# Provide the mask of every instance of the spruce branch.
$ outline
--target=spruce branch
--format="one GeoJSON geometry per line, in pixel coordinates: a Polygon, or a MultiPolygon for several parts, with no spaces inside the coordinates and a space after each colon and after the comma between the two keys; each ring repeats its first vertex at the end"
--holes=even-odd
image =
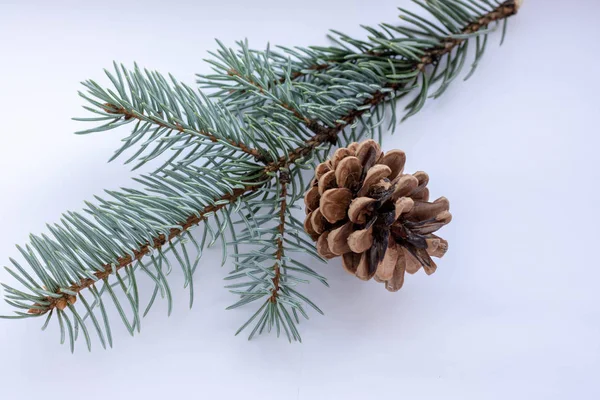
{"type": "MultiPolygon", "coordinates": [[[[316,120],[305,120],[307,127],[316,134],[302,146],[295,149],[287,156],[283,156],[275,163],[269,165],[267,170],[274,171],[304,157],[321,144],[328,142],[335,144],[339,133],[357,119],[385,101],[399,89],[406,86],[400,83],[387,84],[385,89],[392,89],[388,92],[378,91],[372,94],[372,97],[365,100],[361,106],[347,114],[333,127],[324,127],[316,120]]],[[[518,8],[516,3],[512,0],[508,0],[498,7],[484,15],[475,22],[469,24],[461,30],[461,34],[467,36],[463,38],[448,37],[441,40],[442,44],[426,50],[418,62],[414,62],[413,69],[423,71],[428,66],[437,63],[445,55],[450,53],[468,38],[468,35],[474,33],[496,21],[503,19],[515,14],[518,8]]],[[[324,64],[318,64],[308,69],[325,70],[324,64]]],[[[383,54],[371,50],[367,55],[379,55],[383,54]]],[[[293,73],[292,77],[300,77],[303,73],[293,73]]]]}
{"type": "Polygon", "coordinates": [[[48,297],[41,303],[36,303],[27,311],[31,314],[43,314],[57,307],[62,310],[65,308],[68,303],[73,304],[75,301],[74,295],[66,293],[70,292],[78,294],[83,290],[95,285],[99,281],[108,279],[110,275],[140,260],[154,250],[159,250],[166,244],[184,233],[201,222],[206,220],[208,215],[216,212],[231,204],[241,196],[252,192],[258,190],[258,186],[247,186],[233,190],[233,193],[227,193],[217,199],[211,204],[206,206],[196,214],[190,216],[184,221],[178,224],[180,227],[170,229],[168,235],[164,234],[160,234],[153,238],[152,242],[147,243],[136,249],[133,249],[132,254],[127,254],[117,258],[116,265],[110,264],[105,264],[101,266],[101,270],[93,273],[94,278],[86,278],[82,279],[77,283],[69,287],[67,292],[63,289],[60,297],[48,297]]]}
{"type": "Polygon", "coordinates": [[[124,139],[124,143],[115,153],[110,161],[115,159],[129,149],[137,146],[138,150],[124,163],[139,160],[133,169],[138,168],[169,150],[173,150],[173,154],[158,170],[169,166],[179,157],[184,157],[186,150],[188,156],[199,153],[203,149],[212,148],[217,144],[221,144],[254,160],[265,161],[265,157],[258,148],[244,142],[249,140],[236,118],[218,104],[209,103],[204,95],[170,77],[170,82],[159,73],[141,69],[136,65],[132,72],[114,62],[114,73],[104,71],[114,85],[114,89],[104,89],[94,81],[90,80],[82,83],[88,92],[79,94],[94,107],[85,106],[84,108],[100,116],[92,118],[74,118],[79,121],[108,122],[88,130],[76,132],[82,134],[101,132],[132,123],[136,124],[130,136],[124,139]]]}
{"type": "Polygon", "coordinates": [[[166,253],[171,253],[181,268],[193,303],[193,276],[205,247],[221,240],[224,264],[228,247],[235,268],[227,278],[229,290],[240,297],[230,308],[259,304],[257,310],[238,332],[254,324],[250,336],[275,330],[293,340],[301,340],[296,324],[308,316],[305,306],[321,311],[297,286],[312,279],[327,285],[327,281],[315,270],[294,258],[295,253],[308,253],[320,259],[292,210],[306,188],[301,170],[313,168],[335,146],[382,134],[385,117],[390,116],[389,128],[396,127],[398,100],[408,99],[404,119],[417,113],[429,97],[439,97],[459,74],[465,64],[469,47],[474,42],[475,56],[468,77],[473,73],[488,43],[488,35],[503,21],[503,41],[507,18],[517,13],[520,1],[466,0],[415,0],[418,5],[431,14],[429,19],[401,8],[403,24],[366,27],[368,38],[363,40],[332,31],[334,46],[251,50],[246,42],[239,42],[237,51],[221,45],[209,61],[215,73],[198,77],[199,86],[213,91],[210,96],[158,73],[114,64],[114,72],[105,71],[113,86],[107,89],[91,80],[83,83],[87,92],[79,94],[90,104],[83,107],[96,116],[77,119],[101,124],[78,134],[108,131],[126,125],[134,126],[111,160],[129,151],[134,151],[124,163],[136,161],[134,169],[162,156],[168,159],[152,173],[136,179],[142,188],[108,191],[109,201],[96,196],[96,204],[88,203],[83,214],[67,212],[59,224],[48,226],[50,235],[32,236],[29,244],[19,250],[29,269],[11,258],[12,268],[6,269],[23,287],[18,289],[4,284],[5,300],[20,311],[8,318],[46,317],[44,329],[55,316],[61,331],[61,341],[69,340],[72,350],[80,331],[91,348],[89,325],[95,330],[102,345],[113,345],[104,298],[110,298],[130,333],[140,329],[141,319],[151,308],[158,295],[168,298],[170,312],[172,295],[166,278],[173,267],[166,253]],[[143,313],[136,279],[143,272],[154,282],[154,291],[143,313]],[[204,227],[198,242],[190,230],[198,224],[204,227]]]}
{"type": "MultiPolygon", "coordinates": [[[[178,123],[174,123],[174,128],[169,126],[165,123],[155,118],[151,117],[148,119],[153,123],[162,128],[178,131],[178,132],[207,137],[212,142],[218,142],[220,139],[216,136],[208,131],[186,130],[183,126],[178,123]]],[[[128,110],[121,106],[117,106],[113,104],[107,103],[104,105],[107,113],[122,116],[124,121],[135,119],[142,122],[146,119],[143,116],[135,114],[133,110],[128,110]]],[[[238,149],[242,152],[252,156],[258,161],[265,162],[264,156],[260,152],[259,150],[250,148],[243,143],[235,141],[232,139],[227,139],[227,143],[233,147],[238,149]]]]}
{"type": "MultiPolygon", "coordinates": [[[[382,49],[384,35],[378,33],[377,40],[378,46],[349,58],[336,58],[325,63],[309,65],[302,71],[288,72],[288,76],[284,76],[274,81],[281,85],[294,79],[308,76],[307,71],[320,71],[322,74],[314,74],[315,79],[322,79],[325,72],[345,64],[356,65],[359,59],[385,58],[402,59],[404,70],[403,74],[385,75],[386,80],[381,89],[369,94],[365,101],[338,118],[333,126],[325,124],[317,119],[311,119],[301,113],[297,107],[282,100],[276,85],[271,84],[275,75],[274,68],[263,72],[268,78],[255,79],[251,74],[256,72],[256,67],[248,69],[249,74],[243,74],[234,67],[239,61],[232,50],[219,52],[223,61],[229,64],[228,74],[245,88],[231,86],[223,101],[230,101],[237,106],[239,102],[237,95],[253,91],[259,93],[263,98],[268,99],[289,111],[314,134],[304,144],[289,151],[267,167],[268,172],[275,171],[308,155],[317,147],[324,143],[336,144],[338,134],[365,114],[371,114],[374,108],[396,96],[406,94],[408,89],[414,87],[420,72],[424,82],[439,80],[443,75],[426,78],[426,67],[433,65],[438,65],[443,56],[450,55],[458,47],[464,44],[470,38],[476,37],[478,44],[477,57],[481,56],[484,50],[480,46],[478,32],[494,23],[514,15],[518,9],[518,3],[513,0],[507,0],[479,17],[462,28],[451,33],[443,32],[446,36],[436,35],[435,46],[416,48],[411,49],[416,53],[420,49],[421,56],[404,59],[404,53],[393,46],[387,49],[382,49]],[[414,77],[415,81],[405,81],[403,76],[414,77]],[[393,81],[395,77],[400,77],[401,81],[393,81]],[[260,81],[269,83],[264,86],[260,81]]],[[[200,76],[199,83],[211,88],[221,88],[222,76],[216,83],[211,76],[200,76]]],[[[422,107],[428,92],[423,90],[423,95],[408,114],[413,115],[422,107]]],[[[240,57],[250,58],[249,54],[258,54],[247,49],[247,44],[240,43],[242,49],[240,57]]],[[[440,12],[428,5],[422,5],[436,16],[440,12]]],[[[465,45],[461,50],[461,57],[465,56],[467,49],[465,45]]],[[[454,65],[450,59],[447,66],[447,72],[454,65]]],[[[453,79],[445,79],[443,89],[453,79]]],[[[450,5],[443,9],[451,12],[450,5]]],[[[223,96],[223,92],[218,92],[218,96],[223,96]]],[[[469,15],[462,18],[473,18],[469,15]]],[[[361,42],[360,48],[365,49],[361,42]]],[[[255,66],[261,65],[256,61],[255,66]]]]}

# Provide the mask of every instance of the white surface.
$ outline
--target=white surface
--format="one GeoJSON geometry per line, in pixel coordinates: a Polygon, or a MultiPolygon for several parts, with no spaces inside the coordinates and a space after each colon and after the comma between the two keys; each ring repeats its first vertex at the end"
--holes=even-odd
{"type": "MultiPolygon", "coordinates": [[[[187,310],[187,295],[176,281],[174,313],[168,320],[164,301],[143,321],[142,333],[132,339],[116,320],[114,350],[86,352],[82,341],[74,355],[58,343],[57,327],[40,333],[41,321],[0,321],[0,397],[4,399],[119,399],[124,398],[369,399],[374,398],[433,399],[597,399],[600,395],[600,322],[596,233],[598,222],[598,104],[600,55],[597,1],[526,1],[519,16],[511,20],[505,46],[497,48],[498,34],[490,45],[476,74],[466,83],[458,82],[440,99],[432,102],[384,141],[384,149],[403,148],[408,154],[408,170],[424,169],[430,174],[432,195],[449,197],[454,221],[441,232],[451,245],[435,276],[410,276],[401,292],[392,295],[374,282],[364,283],[342,272],[339,260],[318,267],[331,280],[331,290],[315,284],[306,290],[327,313],[299,325],[305,343],[291,345],[270,335],[251,342],[232,335],[251,310],[224,311],[235,298],[222,288],[227,269],[217,267],[220,249],[209,253],[196,277],[198,297],[194,309],[187,310]]],[[[195,72],[208,71],[201,59],[214,47],[214,36],[229,44],[247,36],[255,48],[269,41],[287,45],[321,44],[329,27],[361,36],[359,25],[395,20],[397,3],[406,4],[407,0],[380,0],[378,8],[361,1],[302,1],[150,2],[143,8],[111,0],[84,2],[0,1],[0,107],[1,125],[0,160],[0,255],[4,263],[17,253],[14,244],[26,242],[28,233],[42,231],[65,210],[81,208],[83,200],[106,189],[129,185],[130,171],[119,163],[105,164],[125,131],[81,137],[70,134],[82,126],[69,118],[82,115],[78,81],[99,77],[113,59],[171,73],[192,84],[195,72]]],[[[0,280],[11,280],[2,269],[0,280]]],[[[11,309],[2,302],[0,313],[11,309]]]]}

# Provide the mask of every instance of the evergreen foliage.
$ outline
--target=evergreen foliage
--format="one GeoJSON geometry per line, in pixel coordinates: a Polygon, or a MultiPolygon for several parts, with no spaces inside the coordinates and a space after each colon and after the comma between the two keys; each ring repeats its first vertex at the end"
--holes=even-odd
{"type": "Polygon", "coordinates": [[[227,278],[228,288],[239,298],[231,307],[255,307],[249,319],[239,330],[248,329],[250,337],[273,330],[291,340],[300,340],[297,324],[313,310],[322,311],[302,293],[302,284],[312,280],[328,285],[318,271],[296,260],[295,252],[305,252],[319,258],[300,221],[290,212],[307,187],[301,171],[313,169],[335,145],[345,146],[362,138],[381,138],[383,131],[396,127],[398,120],[417,114],[429,97],[438,98],[458,76],[472,54],[470,76],[485,51],[489,34],[500,27],[503,41],[508,17],[516,13],[519,3],[512,0],[413,0],[429,14],[428,18],[401,8],[401,23],[366,27],[368,39],[357,39],[333,30],[331,47],[250,49],[245,40],[232,49],[220,44],[209,60],[213,73],[198,76],[198,85],[210,95],[153,71],[116,65],[106,73],[113,85],[107,89],[90,80],[83,83],[85,91],[81,93],[92,116],[78,119],[95,125],[79,134],[99,133],[128,125],[131,132],[111,159],[121,158],[136,169],[159,157],[167,161],[139,178],[137,188],[106,192],[106,196],[89,203],[83,213],[65,212],[58,224],[48,225],[49,234],[33,235],[25,246],[17,246],[21,257],[6,268],[17,282],[12,287],[3,283],[6,301],[16,309],[14,314],[3,318],[45,318],[44,329],[52,319],[58,320],[62,342],[69,341],[72,350],[76,339],[82,335],[90,349],[94,332],[103,347],[113,344],[107,309],[114,306],[131,335],[140,330],[141,318],[149,311],[158,295],[166,299],[171,310],[172,293],[167,278],[172,267],[181,268],[193,305],[194,276],[204,249],[217,242],[223,247],[223,264],[230,257],[234,268],[227,278]],[[137,281],[139,274],[146,274],[156,285],[148,304],[141,304],[137,281]],[[404,115],[397,115],[397,102],[408,97],[404,115]],[[190,229],[199,224],[202,234],[195,238],[190,229]]]}

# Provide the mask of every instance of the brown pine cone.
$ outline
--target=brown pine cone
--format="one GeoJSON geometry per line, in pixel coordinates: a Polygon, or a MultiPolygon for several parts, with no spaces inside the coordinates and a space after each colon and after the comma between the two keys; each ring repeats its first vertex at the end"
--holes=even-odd
{"type": "Polygon", "coordinates": [[[405,155],[402,150],[392,150],[383,154],[378,144],[371,139],[360,143],[353,143],[336,151],[331,159],[318,165],[311,187],[304,196],[307,216],[304,225],[306,231],[317,243],[316,247],[320,255],[328,259],[342,255],[344,269],[361,279],[368,280],[372,278],[385,284],[387,291],[397,291],[402,287],[405,272],[416,273],[422,266],[428,275],[436,271],[436,265],[430,256],[442,257],[448,248],[447,242],[432,233],[451,221],[448,199],[442,197],[429,203],[428,174],[419,171],[413,174],[403,174],[405,155]]]}

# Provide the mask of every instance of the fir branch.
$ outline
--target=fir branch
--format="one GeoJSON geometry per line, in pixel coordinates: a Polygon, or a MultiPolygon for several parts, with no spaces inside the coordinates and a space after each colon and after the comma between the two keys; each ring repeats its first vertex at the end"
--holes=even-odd
{"type": "Polygon", "coordinates": [[[333,47],[281,48],[283,53],[250,50],[244,41],[237,52],[221,45],[213,60],[209,60],[216,74],[200,77],[199,84],[216,90],[212,99],[170,78],[170,82],[158,73],[115,66],[115,73],[106,72],[114,87],[106,90],[93,81],[83,82],[88,92],[82,95],[91,105],[84,107],[97,116],[79,119],[104,123],[80,133],[104,132],[131,123],[134,127],[112,159],[129,149],[138,148],[126,162],[138,160],[136,168],[170,150],[170,157],[153,175],[141,176],[142,190],[107,191],[112,200],[97,198],[99,205],[88,204],[86,211],[93,221],[75,213],[66,213],[61,225],[48,226],[53,235],[31,236],[31,244],[18,249],[35,274],[35,278],[11,258],[15,270],[6,268],[25,289],[17,289],[4,284],[7,302],[21,311],[7,318],[26,318],[47,314],[45,328],[53,315],[57,317],[63,342],[68,337],[72,348],[80,330],[90,348],[90,339],[85,320],[91,320],[103,346],[113,344],[102,294],[108,293],[130,334],[140,329],[140,305],[135,275],[145,272],[156,284],[145,315],[159,293],[171,303],[171,294],[166,277],[172,268],[165,253],[171,250],[182,269],[193,302],[193,275],[206,242],[223,241],[223,263],[226,256],[225,232],[228,227],[235,268],[227,279],[234,282],[228,287],[241,298],[230,309],[261,301],[265,301],[239,331],[256,322],[249,338],[266,330],[283,331],[290,340],[301,340],[296,325],[307,304],[321,314],[321,310],[294,286],[311,278],[327,285],[325,278],[289,255],[296,251],[320,257],[304,235],[302,223],[290,213],[294,202],[301,197],[305,185],[300,171],[322,161],[333,144],[358,140],[365,135],[381,134],[384,117],[391,113],[390,128],[396,125],[396,102],[411,93],[418,93],[407,105],[404,119],[420,111],[428,97],[439,97],[464,67],[469,44],[475,42],[475,55],[469,78],[483,53],[493,25],[505,20],[517,12],[521,1],[419,0],[414,1],[431,14],[431,20],[402,9],[405,24],[368,27],[369,39],[361,41],[335,31],[333,47]],[[204,234],[199,245],[189,231],[203,221],[204,234]],[[133,315],[129,317],[114,290],[122,290],[133,315]],[[189,238],[199,254],[193,263],[186,248],[189,238]],[[86,310],[83,317],[73,304],[79,299],[86,310]],[[212,216],[219,227],[215,229],[206,222],[212,216]],[[92,303],[85,300],[84,289],[94,297],[92,303]],[[242,224],[243,230],[234,229],[234,224],[242,224]]]}
{"type": "Polygon", "coordinates": [[[202,94],[177,81],[171,75],[170,82],[158,72],[141,71],[136,64],[132,72],[114,63],[114,72],[105,71],[114,87],[105,89],[92,80],[82,82],[88,91],[79,95],[92,105],[83,108],[99,116],[91,118],[74,118],[80,121],[97,122],[108,122],[77,133],[86,134],[106,131],[135,122],[131,135],[124,139],[124,143],[115,153],[110,162],[122,154],[127,150],[138,146],[138,150],[125,163],[139,159],[133,170],[138,168],[169,150],[173,150],[173,154],[157,171],[174,164],[179,157],[185,159],[211,149],[232,149],[242,154],[237,157],[250,156],[250,160],[266,162],[267,159],[263,151],[259,150],[259,141],[252,143],[236,117],[219,104],[213,104],[202,94]]]}
{"type": "MultiPolygon", "coordinates": [[[[172,129],[182,133],[191,133],[195,135],[207,137],[213,143],[218,142],[220,139],[209,131],[205,131],[185,129],[183,126],[176,122],[173,127],[172,127],[154,117],[149,117],[150,121],[160,127],[167,129],[172,129]]],[[[134,119],[144,122],[143,117],[135,113],[131,110],[128,110],[123,107],[108,103],[104,103],[104,108],[107,113],[121,116],[126,121],[134,119]]],[[[230,139],[226,139],[226,142],[233,147],[238,149],[242,152],[251,156],[256,160],[262,162],[268,162],[264,156],[259,150],[248,147],[244,143],[230,139]]]]}
{"type": "MultiPolygon", "coordinates": [[[[298,283],[308,283],[300,275],[318,279],[322,283],[326,284],[325,280],[307,266],[291,258],[286,252],[302,252],[315,253],[312,244],[300,238],[296,232],[303,225],[291,216],[289,207],[290,187],[294,185],[289,173],[280,171],[275,180],[275,184],[268,198],[264,198],[254,211],[253,219],[261,226],[259,231],[250,228],[243,230],[237,239],[238,244],[251,244],[254,248],[244,254],[245,258],[236,263],[236,268],[227,279],[239,282],[227,286],[232,293],[240,295],[240,300],[228,308],[232,309],[262,300],[262,304],[251,318],[239,329],[237,333],[242,331],[256,321],[249,337],[276,329],[278,335],[284,331],[289,340],[301,340],[296,325],[299,321],[299,315],[308,318],[304,305],[314,308],[317,312],[322,313],[320,309],[293,287],[298,283]]],[[[241,258],[243,254],[238,254],[236,258],[241,258]]]]}
{"type": "Polygon", "coordinates": [[[152,241],[132,250],[132,254],[128,254],[118,257],[115,266],[108,264],[101,265],[101,270],[93,273],[94,278],[86,278],[82,279],[77,283],[70,286],[67,293],[63,290],[56,291],[56,294],[61,296],[47,296],[42,303],[35,303],[28,311],[28,313],[41,315],[53,310],[56,306],[61,310],[65,308],[67,304],[73,304],[76,300],[74,293],[78,294],[82,291],[94,285],[99,281],[108,279],[110,275],[139,261],[154,250],[159,250],[167,243],[180,236],[201,222],[206,220],[208,214],[212,214],[235,202],[241,195],[246,195],[257,190],[261,186],[246,186],[240,189],[236,189],[231,193],[227,193],[220,197],[214,200],[214,203],[207,206],[194,215],[190,215],[185,221],[178,224],[182,228],[171,228],[168,235],[162,234],[154,237],[152,241]]]}
{"type": "Polygon", "coordinates": [[[475,21],[470,23],[461,30],[459,34],[443,39],[441,45],[428,51],[421,57],[421,61],[417,66],[418,70],[423,70],[427,65],[431,65],[438,62],[445,55],[451,52],[459,45],[469,39],[471,34],[477,33],[479,31],[486,28],[491,24],[507,18],[516,14],[522,0],[506,0],[491,11],[483,15],[475,21]]]}
{"type": "MultiPolygon", "coordinates": [[[[517,13],[522,0],[505,0],[490,11],[482,15],[475,21],[470,23],[461,30],[460,36],[443,38],[439,46],[429,49],[421,58],[421,62],[416,66],[420,71],[427,66],[438,62],[444,55],[449,53],[461,43],[468,39],[468,37],[459,37],[475,33],[495,22],[503,20],[517,13]]],[[[355,63],[361,59],[348,51],[342,51],[338,48],[332,47],[328,48],[312,47],[315,49],[332,52],[332,56],[328,57],[318,53],[314,57],[314,64],[305,65],[300,69],[287,74],[284,70],[278,79],[272,81],[270,86],[258,90],[271,90],[274,86],[283,84],[288,80],[297,80],[331,68],[343,63],[355,63]]],[[[364,51],[363,55],[369,57],[388,57],[398,55],[393,52],[377,50],[373,46],[368,50],[364,51]]],[[[290,60],[286,57],[272,52],[273,59],[284,63],[290,60]]],[[[340,32],[332,31],[345,40],[356,43],[340,32]]],[[[289,53],[299,54],[295,51],[281,47],[289,53]]],[[[232,74],[240,76],[239,71],[231,70],[232,74]]],[[[331,39],[340,43],[333,35],[327,35],[331,39]]],[[[298,48],[297,51],[307,52],[307,49],[298,48]]],[[[235,93],[236,89],[231,89],[230,94],[235,93]]],[[[238,89],[241,93],[245,93],[245,89],[238,89]]],[[[247,80],[255,84],[248,76],[247,80]]],[[[466,5],[457,1],[458,4],[466,5]]]]}
{"type": "MultiPolygon", "coordinates": [[[[273,172],[278,170],[287,168],[298,160],[307,156],[319,146],[325,143],[336,144],[338,135],[350,124],[354,122],[357,118],[371,110],[363,107],[359,110],[354,110],[343,117],[341,122],[332,127],[326,127],[315,120],[307,121],[306,127],[316,134],[313,136],[302,145],[291,151],[287,156],[283,156],[276,162],[269,163],[265,169],[268,172],[273,172]]],[[[372,97],[364,102],[362,106],[368,106],[375,107],[381,104],[389,93],[375,92],[372,97]]],[[[397,90],[397,85],[390,85],[390,89],[397,90]]]]}
{"type": "MultiPolygon", "coordinates": [[[[407,87],[415,83],[403,79],[399,82],[388,81],[383,84],[381,89],[369,94],[365,101],[338,118],[335,124],[331,126],[316,119],[310,119],[295,106],[282,100],[274,86],[262,84],[250,74],[246,75],[231,67],[226,73],[230,76],[238,78],[245,88],[236,93],[234,89],[230,89],[228,97],[245,93],[249,90],[257,92],[290,112],[314,134],[302,144],[280,156],[277,161],[268,163],[266,172],[273,172],[288,166],[312,153],[314,149],[325,143],[336,144],[338,135],[345,129],[366,114],[371,114],[375,108],[383,104],[399,94],[399,90],[405,94],[407,87]]],[[[516,14],[519,4],[513,0],[506,0],[491,10],[479,16],[454,33],[444,37],[436,38],[437,44],[431,47],[422,49],[422,56],[404,59],[405,67],[402,75],[417,79],[420,73],[425,74],[428,66],[437,66],[443,56],[448,55],[471,38],[478,37],[478,32],[492,24],[516,14]]],[[[337,65],[347,63],[354,64],[363,57],[404,57],[397,51],[381,51],[374,48],[349,60],[337,61],[337,65]]],[[[277,80],[281,84],[306,75],[298,71],[290,72],[277,80]]],[[[442,2],[433,1],[423,7],[435,15],[440,11],[433,6],[446,5],[442,2]]],[[[325,71],[333,64],[316,64],[307,66],[306,70],[325,71]]],[[[427,89],[421,93],[422,100],[407,116],[413,115],[424,105],[427,89]]],[[[215,86],[210,76],[202,77],[199,82],[210,87],[215,86]]],[[[222,51],[221,55],[232,64],[232,51],[222,51]]],[[[274,75],[272,71],[267,70],[264,75],[274,75]]],[[[244,47],[242,53],[246,55],[250,52],[244,47]]],[[[237,97],[233,97],[233,102],[238,105],[237,97]]],[[[248,71],[256,72],[256,65],[248,71]]],[[[318,79],[320,74],[313,75],[318,79]]],[[[431,81],[432,77],[423,80],[431,81]]],[[[274,81],[262,79],[267,82],[274,81]]]]}

